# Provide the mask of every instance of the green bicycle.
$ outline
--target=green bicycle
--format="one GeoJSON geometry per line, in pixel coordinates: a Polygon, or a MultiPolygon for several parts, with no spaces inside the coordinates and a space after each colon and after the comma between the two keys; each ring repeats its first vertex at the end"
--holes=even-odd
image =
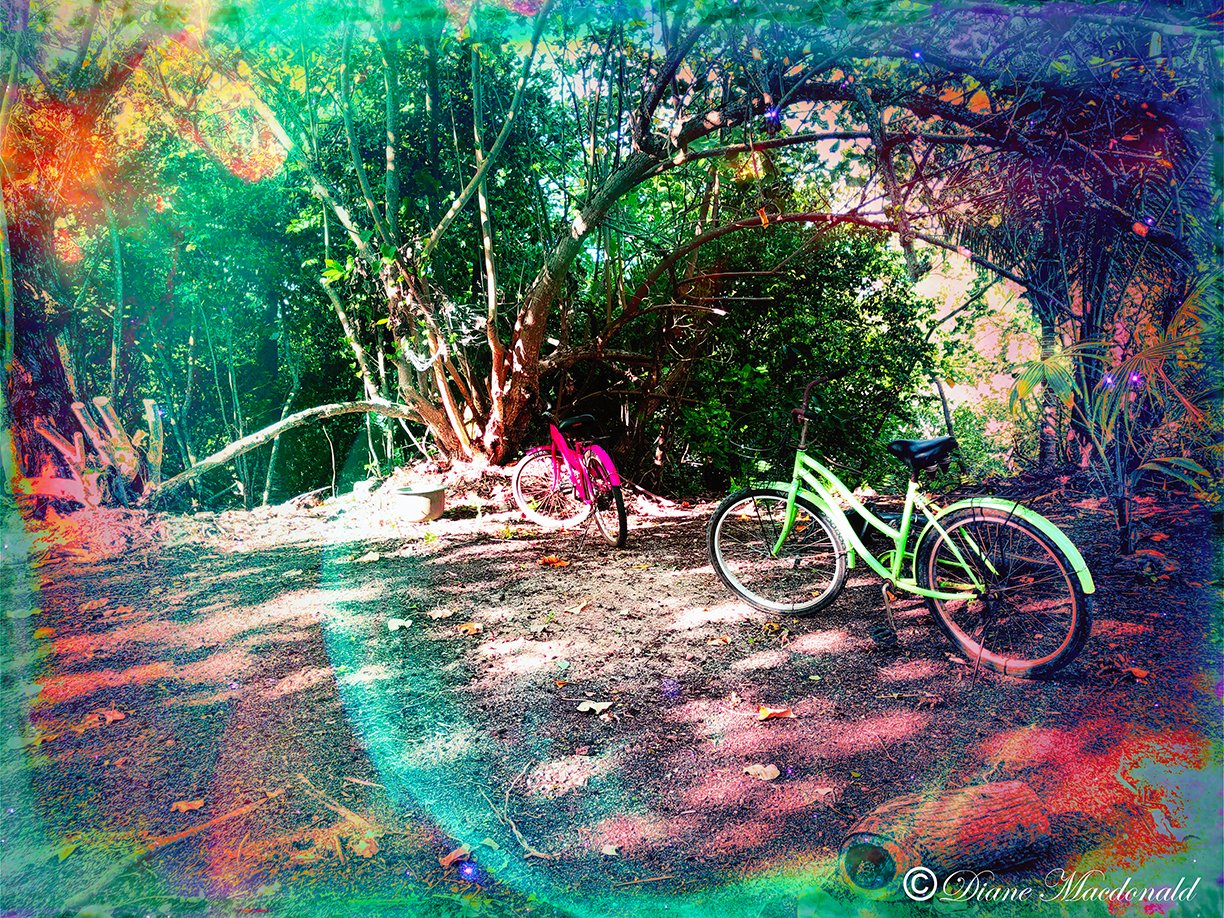
{"type": "Polygon", "coordinates": [[[1096,588],[1084,558],[1068,537],[1049,520],[1012,500],[978,496],[942,508],[919,492],[918,472],[937,466],[945,468],[957,443],[951,436],[927,440],[897,440],[887,445],[890,452],[910,468],[910,477],[900,518],[882,518],[857,499],[830,469],[807,454],[808,424],[819,415],[809,402],[818,378],[805,388],[802,408],[791,412],[803,424],[791,479],[741,490],[728,496],[716,510],[708,526],[708,550],[715,572],[734,593],[757,609],[803,616],[814,614],[836,600],[858,558],[884,580],[885,607],[894,633],[889,587],[923,597],[944,634],[976,665],[1009,675],[1032,678],[1050,675],[1068,664],[1081,650],[1091,631],[1090,599],[1096,588]],[[864,544],[870,527],[892,545],[878,557],[864,544]],[[908,547],[917,509],[926,521],[910,551],[908,547]]]}

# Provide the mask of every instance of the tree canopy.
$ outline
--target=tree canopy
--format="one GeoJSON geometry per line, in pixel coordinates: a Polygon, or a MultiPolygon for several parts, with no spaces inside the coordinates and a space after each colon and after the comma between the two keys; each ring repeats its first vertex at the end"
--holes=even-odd
{"type": "MultiPolygon", "coordinates": [[[[1049,357],[1067,347],[1080,388],[1091,392],[1107,369],[1072,346],[1113,341],[1123,361],[1164,335],[1189,298],[1209,314],[1216,245],[1217,14],[1197,4],[727,3],[491,4],[260,2],[195,7],[19,2],[4,13],[3,183],[6,393],[24,472],[35,475],[51,455],[34,422],[71,426],[68,403],[103,394],[125,410],[154,397],[169,421],[172,466],[190,469],[205,455],[312,404],[366,399],[394,406],[365,424],[372,455],[393,463],[427,439],[450,456],[506,461],[524,441],[541,396],[604,402],[623,416],[638,467],[650,464],[676,426],[692,425],[692,386],[711,382],[700,364],[739,335],[773,351],[813,336],[810,363],[839,360],[827,340],[873,314],[905,306],[905,288],[947,257],[968,259],[984,278],[1014,283],[1032,307],[1049,357]],[[860,297],[864,273],[897,285],[887,308],[860,297]]],[[[914,342],[901,367],[856,390],[860,406],[899,399],[934,367],[918,344],[931,320],[913,303],[894,340],[914,342]]],[[[239,489],[249,498],[272,487],[271,462],[238,467],[239,489]]]]}

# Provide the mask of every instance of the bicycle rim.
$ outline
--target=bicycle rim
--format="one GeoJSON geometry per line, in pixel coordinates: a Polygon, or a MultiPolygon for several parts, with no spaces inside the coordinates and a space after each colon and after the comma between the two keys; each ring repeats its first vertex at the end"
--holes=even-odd
{"type": "Polygon", "coordinates": [[[587,470],[592,492],[593,512],[597,527],[607,542],[616,547],[624,547],[627,535],[627,519],[620,487],[612,484],[611,476],[600,461],[593,457],[587,457],[587,470]]]}
{"type": "Polygon", "coordinates": [[[772,553],[785,522],[787,498],[785,494],[756,492],[724,503],[713,523],[710,541],[712,560],[718,572],[734,591],[757,608],[794,614],[811,613],[832,601],[844,584],[846,574],[844,549],[831,524],[812,508],[798,502],[794,526],[778,554],[772,553]]]}
{"type": "Polygon", "coordinates": [[[1020,519],[1009,516],[977,513],[953,518],[943,524],[948,536],[939,535],[921,563],[926,584],[951,593],[965,588],[968,566],[985,589],[957,600],[929,600],[944,632],[968,655],[970,662],[1007,674],[1024,676],[1048,673],[1066,664],[1078,651],[1086,635],[1086,605],[1077,588],[1073,571],[1056,547],[1020,519]]]}
{"type": "Polygon", "coordinates": [[[515,472],[513,486],[515,500],[521,510],[529,519],[544,525],[572,525],[581,522],[590,513],[590,507],[578,497],[565,465],[561,463],[554,474],[554,461],[551,451],[542,450],[529,454],[520,462],[515,472]]]}

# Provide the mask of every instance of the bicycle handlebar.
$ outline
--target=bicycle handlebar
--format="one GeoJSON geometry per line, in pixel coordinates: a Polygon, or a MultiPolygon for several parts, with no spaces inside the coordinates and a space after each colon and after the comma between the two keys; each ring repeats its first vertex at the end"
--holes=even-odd
{"type": "Polygon", "coordinates": [[[809,408],[810,396],[814,387],[846,376],[851,371],[848,367],[833,373],[814,378],[806,385],[803,395],[802,407],[793,409],[791,413],[798,420],[812,421],[817,419],[818,413],[813,411],[809,408]]]}

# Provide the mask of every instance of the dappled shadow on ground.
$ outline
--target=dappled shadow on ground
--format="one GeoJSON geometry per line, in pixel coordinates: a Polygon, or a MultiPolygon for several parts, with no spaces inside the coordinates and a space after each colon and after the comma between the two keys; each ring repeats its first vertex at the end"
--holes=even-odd
{"type": "MultiPolygon", "coordinates": [[[[1129,867],[1184,850],[1216,798],[1199,786],[1219,765],[1209,761],[1215,685],[1202,676],[1219,665],[1208,644],[1210,544],[1202,535],[1177,541],[1178,579],[1160,580],[1112,563],[1106,519],[1083,513],[1070,520],[1102,583],[1093,640],[1081,658],[1053,681],[1034,683],[979,673],[955,660],[920,602],[898,607],[900,652],[877,651],[868,634],[883,617],[878,583],[855,572],[843,597],[812,620],[777,620],[732,600],[707,566],[702,515],[637,522],[628,550],[609,551],[590,530],[544,534],[500,518],[458,533],[441,524],[398,538],[276,547],[254,538],[250,550],[176,549],[89,567],[53,565],[37,569],[39,615],[9,622],[14,651],[4,663],[9,704],[28,701],[28,716],[15,745],[24,762],[43,845],[10,870],[19,905],[146,896],[257,907],[301,894],[340,903],[358,896],[418,913],[532,893],[567,912],[645,914],[667,902],[699,909],[753,876],[818,875],[855,819],[898,794],[1014,778],[1030,781],[1050,812],[1056,832],[1036,871],[1079,865],[1129,867]],[[151,848],[140,869],[108,873],[118,860],[151,848]],[[754,764],[775,765],[781,776],[768,783],[743,772],[754,764]],[[463,843],[472,851],[443,867],[437,859],[463,843]],[[762,705],[795,715],[759,719],[762,705]]],[[[745,886],[754,914],[794,911],[794,887],[778,883],[773,897],[745,886]]]]}

